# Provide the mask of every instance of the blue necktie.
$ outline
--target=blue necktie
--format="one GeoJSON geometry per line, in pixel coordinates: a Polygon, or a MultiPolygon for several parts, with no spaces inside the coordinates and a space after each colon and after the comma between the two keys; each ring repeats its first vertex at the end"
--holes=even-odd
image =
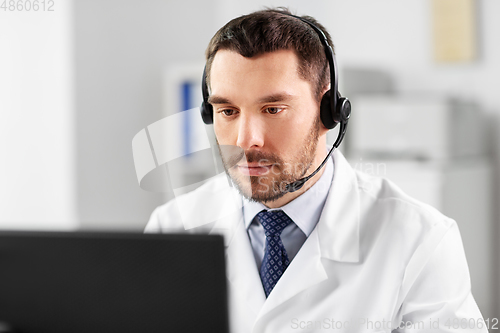
{"type": "Polygon", "coordinates": [[[271,292],[289,264],[289,259],[280,237],[281,233],[285,227],[289,225],[292,221],[282,210],[269,211],[263,210],[255,216],[264,228],[266,238],[265,247],[265,252],[260,271],[261,279],[267,298],[271,292]]]}

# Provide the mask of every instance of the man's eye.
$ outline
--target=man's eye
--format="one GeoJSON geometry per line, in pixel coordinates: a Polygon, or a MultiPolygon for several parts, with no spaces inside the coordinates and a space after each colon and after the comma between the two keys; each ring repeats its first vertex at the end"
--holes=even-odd
{"type": "Polygon", "coordinates": [[[235,114],[235,110],[229,109],[222,109],[224,110],[220,110],[219,113],[221,113],[225,116],[231,116],[235,114]]]}
{"type": "Polygon", "coordinates": [[[283,109],[284,108],[274,107],[269,107],[265,109],[267,113],[272,114],[276,114],[282,111],[283,109]]]}

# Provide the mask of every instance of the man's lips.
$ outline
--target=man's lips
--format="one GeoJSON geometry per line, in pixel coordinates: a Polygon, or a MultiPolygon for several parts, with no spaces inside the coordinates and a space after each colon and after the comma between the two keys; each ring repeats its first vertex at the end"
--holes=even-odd
{"type": "Polygon", "coordinates": [[[237,169],[244,175],[249,176],[258,176],[263,175],[268,173],[273,164],[263,165],[249,163],[249,164],[236,165],[237,169]]]}

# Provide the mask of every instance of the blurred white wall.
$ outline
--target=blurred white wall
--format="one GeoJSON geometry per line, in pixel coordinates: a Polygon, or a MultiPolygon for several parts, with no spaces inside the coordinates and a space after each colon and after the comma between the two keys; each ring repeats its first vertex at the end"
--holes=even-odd
{"type": "Polygon", "coordinates": [[[75,131],[73,40],[73,9],[70,1],[56,3],[53,11],[18,11],[0,10],[0,229],[73,229],[77,227],[76,201],[75,146],[75,131]]]}
{"type": "Polygon", "coordinates": [[[75,52],[76,86],[77,184],[79,219],[83,229],[121,229],[142,230],[153,209],[166,200],[163,194],[146,192],[139,188],[132,158],[132,137],[142,129],[162,117],[164,92],[163,72],[167,65],[178,62],[203,62],[205,46],[216,28],[212,19],[215,9],[210,1],[173,1],[155,0],[147,1],[125,0],[75,0],[75,52]]]}

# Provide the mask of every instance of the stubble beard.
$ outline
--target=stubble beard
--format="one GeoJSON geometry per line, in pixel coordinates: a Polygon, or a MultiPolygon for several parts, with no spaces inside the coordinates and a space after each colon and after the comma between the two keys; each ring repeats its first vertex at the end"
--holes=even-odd
{"type": "Polygon", "coordinates": [[[277,154],[252,151],[245,152],[241,149],[239,154],[235,154],[233,149],[233,157],[223,153],[219,147],[224,167],[226,172],[241,195],[251,201],[264,203],[275,201],[287,194],[286,185],[291,183],[303,177],[312,165],[315,157],[319,138],[320,123],[318,117],[313,124],[309,134],[304,141],[302,148],[295,156],[292,161],[285,161],[277,154]],[[259,176],[246,176],[237,171],[236,164],[246,157],[246,163],[260,162],[273,165],[267,173],[267,174],[259,176]]]}

